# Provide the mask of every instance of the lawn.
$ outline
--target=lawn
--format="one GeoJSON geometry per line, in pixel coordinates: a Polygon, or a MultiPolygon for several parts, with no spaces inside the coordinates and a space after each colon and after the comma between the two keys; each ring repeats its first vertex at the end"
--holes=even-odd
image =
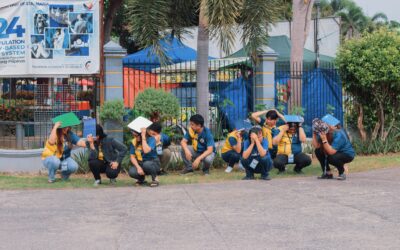
{"type": "MultiPolygon", "coordinates": [[[[63,181],[59,179],[53,184],[47,184],[47,173],[34,175],[24,174],[14,174],[10,175],[4,173],[0,175],[0,189],[26,189],[45,188],[49,189],[60,188],[93,188],[93,178],[91,174],[81,175],[72,175],[70,181],[63,181]]],[[[236,170],[229,174],[225,173],[223,169],[212,169],[210,176],[203,176],[200,171],[195,171],[195,173],[184,176],[180,176],[178,172],[173,172],[165,176],[160,176],[160,185],[182,184],[199,183],[210,183],[240,180],[244,175],[244,173],[236,170]]],[[[392,154],[383,156],[358,156],[353,162],[348,165],[349,173],[351,177],[351,173],[391,167],[400,167],[400,154],[392,154]]],[[[303,170],[304,174],[299,176],[318,176],[322,173],[320,167],[315,158],[312,165],[303,170]]],[[[116,187],[121,187],[134,186],[134,180],[125,174],[120,174],[117,181],[116,187]]],[[[284,175],[276,175],[277,170],[273,169],[270,174],[272,178],[284,178],[299,177],[293,171],[293,165],[289,165],[288,170],[284,175]]],[[[109,184],[108,180],[104,176],[103,183],[98,188],[111,188],[115,186],[109,184]]]]}

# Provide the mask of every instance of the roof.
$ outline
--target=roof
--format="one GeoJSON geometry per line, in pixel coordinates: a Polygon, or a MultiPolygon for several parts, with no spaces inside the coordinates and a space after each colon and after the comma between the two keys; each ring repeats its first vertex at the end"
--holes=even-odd
{"type": "MultiPolygon", "coordinates": [[[[277,62],[285,62],[290,61],[291,42],[287,36],[283,35],[281,36],[272,36],[268,38],[268,47],[269,47],[275,51],[278,55],[277,62]]],[[[316,59],[316,53],[310,50],[304,48],[303,62],[314,62],[316,59]]],[[[247,56],[244,47],[236,52],[226,58],[240,57],[244,57],[247,56]]],[[[329,56],[323,55],[320,54],[320,61],[323,62],[333,62],[334,58],[329,56]]]]}

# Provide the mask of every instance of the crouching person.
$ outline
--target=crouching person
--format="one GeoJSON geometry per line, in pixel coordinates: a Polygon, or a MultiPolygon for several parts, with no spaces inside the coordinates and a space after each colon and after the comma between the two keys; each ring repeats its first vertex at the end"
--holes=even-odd
{"type": "Polygon", "coordinates": [[[182,174],[192,173],[194,168],[198,168],[201,162],[203,162],[203,168],[202,170],[205,175],[209,175],[209,170],[215,157],[215,146],[213,137],[209,128],[204,127],[204,119],[201,115],[197,114],[190,117],[190,127],[188,131],[184,136],[181,142],[182,149],[181,153],[184,163],[185,167],[181,173],[182,174]],[[191,142],[191,146],[187,145],[191,142]]]}
{"type": "Polygon", "coordinates": [[[254,173],[261,173],[261,180],[270,180],[269,173],[272,167],[272,162],[268,151],[269,145],[267,139],[263,138],[261,127],[256,126],[249,130],[249,139],[245,140],[244,145],[243,153],[241,162],[244,167],[246,171],[246,175],[242,180],[254,180],[254,173]]]}
{"type": "Polygon", "coordinates": [[[230,173],[233,169],[234,165],[239,162],[241,168],[244,168],[243,167],[240,162],[241,155],[243,147],[243,140],[242,136],[245,132],[245,130],[243,129],[236,130],[235,128],[235,130],[230,133],[229,133],[221,150],[221,155],[223,160],[228,164],[226,169],[225,170],[226,173],[230,173]]]}
{"type": "Polygon", "coordinates": [[[151,187],[158,187],[159,183],[157,176],[157,174],[160,170],[160,161],[157,155],[156,150],[156,142],[155,138],[148,135],[146,129],[147,128],[142,128],[140,134],[134,131],[132,131],[134,138],[130,146],[130,158],[132,166],[130,167],[129,172],[129,176],[137,180],[136,185],[141,185],[145,184],[145,176],[150,175],[152,180],[150,184],[151,187]]]}
{"type": "MultiPolygon", "coordinates": [[[[61,176],[63,180],[68,180],[71,174],[77,171],[78,165],[75,160],[72,159],[71,155],[71,151],[74,145],[81,147],[86,147],[86,142],[71,131],[71,126],[64,127],[61,122],[56,122],[45,145],[44,151],[42,152],[42,156],[43,164],[48,170],[48,183],[52,183],[55,182],[55,177],[57,169],[61,169],[61,176]]],[[[67,123],[68,121],[64,122],[67,123]]]]}
{"type": "Polygon", "coordinates": [[[156,122],[155,122],[148,127],[148,134],[156,139],[156,149],[158,157],[160,161],[161,166],[159,174],[163,175],[167,174],[167,169],[172,155],[171,151],[168,147],[170,146],[171,142],[169,136],[161,132],[162,131],[162,127],[160,123],[156,122]]]}
{"type": "Polygon", "coordinates": [[[102,127],[97,124],[96,127],[96,141],[92,136],[88,136],[87,147],[89,150],[89,167],[93,175],[95,180],[94,185],[97,186],[101,183],[101,178],[100,173],[106,173],[107,178],[109,178],[111,184],[115,184],[117,176],[120,172],[121,167],[121,163],[127,151],[126,146],[113,138],[107,136],[104,132],[102,127]]]}

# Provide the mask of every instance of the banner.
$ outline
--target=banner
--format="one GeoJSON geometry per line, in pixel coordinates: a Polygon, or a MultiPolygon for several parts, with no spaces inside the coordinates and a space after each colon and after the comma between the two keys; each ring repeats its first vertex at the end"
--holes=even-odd
{"type": "Polygon", "coordinates": [[[0,77],[12,77],[48,75],[54,76],[72,74],[99,74],[100,66],[99,0],[74,0],[70,1],[54,0],[31,1],[25,0],[0,0],[0,77]]]}

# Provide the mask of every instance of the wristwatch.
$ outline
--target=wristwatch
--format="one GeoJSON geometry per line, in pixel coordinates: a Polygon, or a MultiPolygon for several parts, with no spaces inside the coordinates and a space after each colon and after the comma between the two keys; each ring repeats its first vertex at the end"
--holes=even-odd
{"type": "Polygon", "coordinates": [[[323,144],[328,143],[328,141],[324,141],[322,142],[323,144]]]}

